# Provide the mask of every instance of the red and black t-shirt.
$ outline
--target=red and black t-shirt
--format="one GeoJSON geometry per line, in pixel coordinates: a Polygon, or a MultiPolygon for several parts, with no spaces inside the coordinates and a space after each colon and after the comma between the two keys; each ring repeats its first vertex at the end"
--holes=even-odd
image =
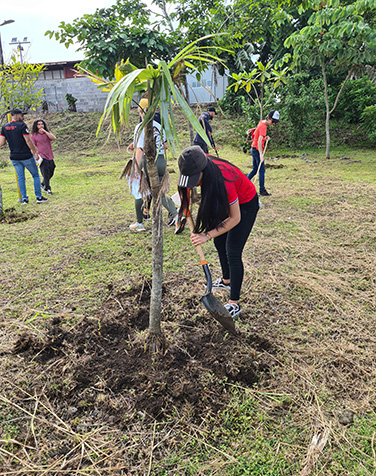
{"type": "Polygon", "coordinates": [[[225,182],[229,203],[230,206],[238,200],[240,204],[246,203],[253,199],[256,194],[256,188],[246,175],[241,172],[237,167],[229,163],[217,160],[213,157],[210,157],[214,164],[215,164],[219,167],[225,182]]]}
{"type": "Polygon", "coordinates": [[[29,131],[27,125],[23,122],[13,121],[9,123],[4,125],[1,130],[1,136],[4,136],[8,143],[10,151],[10,160],[23,160],[28,159],[34,157],[24,138],[24,136],[29,136],[29,131]]]}

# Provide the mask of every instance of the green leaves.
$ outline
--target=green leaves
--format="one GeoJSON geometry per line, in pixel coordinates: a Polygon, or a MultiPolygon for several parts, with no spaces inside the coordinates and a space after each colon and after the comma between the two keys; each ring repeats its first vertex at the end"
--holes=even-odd
{"type": "Polygon", "coordinates": [[[34,110],[42,103],[44,93],[43,89],[35,90],[35,83],[44,68],[44,65],[32,64],[21,64],[16,55],[13,55],[10,60],[5,69],[0,69],[0,111],[3,113],[8,111],[15,106],[20,107],[23,111],[34,110]]]}
{"type": "Polygon", "coordinates": [[[160,61],[157,67],[150,65],[144,68],[138,68],[127,59],[115,67],[115,81],[107,81],[79,66],[80,70],[98,84],[100,88],[109,91],[104,113],[101,118],[98,128],[98,132],[106,118],[111,117],[112,126],[115,134],[119,135],[124,123],[128,123],[129,115],[134,93],[149,90],[149,109],[144,120],[145,125],[154,114],[155,108],[160,107],[161,120],[169,145],[175,150],[178,141],[173,119],[173,104],[180,106],[186,116],[196,131],[209,142],[205,133],[183,96],[180,90],[181,86],[181,78],[188,66],[199,71],[202,64],[208,64],[222,61],[211,52],[218,50],[223,51],[225,49],[212,46],[198,46],[199,39],[188,45],[167,64],[165,60],[160,61]]]}

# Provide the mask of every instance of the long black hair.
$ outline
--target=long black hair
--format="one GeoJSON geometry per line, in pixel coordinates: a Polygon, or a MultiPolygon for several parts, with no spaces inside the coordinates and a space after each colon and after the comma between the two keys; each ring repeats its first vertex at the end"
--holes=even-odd
{"type": "Polygon", "coordinates": [[[39,119],[35,121],[34,122],[32,126],[32,134],[38,133],[37,123],[40,122],[44,123],[43,124],[43,127],[45,131],[49,132],[49,130],[44,120],[43,119],[39,119]]]}
{"type": "MultiPolygon", "coordinates": [[[[218,165],[213,162],[214,157],[207,156],[208,162],[203,172],[201,183],[201,200],[197,216],[194,233],[204,233],[216,228],[220,228],[224,220],[229,217],[230,206],[229,205],[227,192],[225,184],[225,180],[218,165]]],[[[179,191],[181,198],[181,206],[179,212],[180,218],[187,208],[188,204],[187,189],[179,186],[179,191]]],[[[229,164],[233,167],[229,162],[221,159],[215,158],[215,160],[221,162],[229,164]]],[[[234,181],[236,176],[234,173],[234,181]]]]}

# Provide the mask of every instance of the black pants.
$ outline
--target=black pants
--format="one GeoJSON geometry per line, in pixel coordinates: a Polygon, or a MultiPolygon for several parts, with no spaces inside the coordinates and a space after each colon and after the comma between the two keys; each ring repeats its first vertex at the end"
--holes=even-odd
{"type": "Polygon", "coordinates": [[[43,177],[43,180],[41,184],[45,189],[46,190],[51,190],[50,183],[50,179],[53,177],[55,168],[55,164],[54,160],[50,160],[44,159],[43,160],[40,166],[41,173],[43,177]]]}
{"type": "Polygon", "coordinates": [[[231,290],[230,295],[230,300],[238,301],[240,297],[240,292],[244,274],[244,268],[242,260],[242,253],[246,242],[252,229],[254,223],[259,209],[259,202],[257,193],[252,200],[244,204],[240,204],[241,219],[237,226],[226,233],[214,238],[214,243],[218,253],[222,271],[222,277],[225,279],[230,279],[231,290]]]}
{"type": "Polygon", "coordinates": [[[198,146],[205,152],[203,153],[208,154],[208,147],[206,143],[194,142],[195,147],[196,146],[198,146]]]}

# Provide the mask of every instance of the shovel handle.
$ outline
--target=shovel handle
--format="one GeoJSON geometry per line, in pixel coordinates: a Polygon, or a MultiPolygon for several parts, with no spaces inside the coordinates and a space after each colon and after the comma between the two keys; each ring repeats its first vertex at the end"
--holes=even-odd
{"type": "MultiPolygon", "coordinates": [[[[191,215],[189,206],[190,204],[190,193],[191,191],[188,187],[187,192],[187,205],[185,210],[184,211],[187,221],[191,233],[194,233],[194,228],[195,228],[191,215]]],[[[199,246],[195,247],[198,254],[200,258],[202,266],[207,265],[207,262],[203,253],[201,245],[197,245],[199,246]]]]}
{"type": "Polygon", "coordinates": [[[259,173],[261,166],[265,159],[265,155],[264,155],[266,151],[269,139],[267,139],[263,150],[263,159],[262,161],[260,160],[257,171],[254,177],[251,181],[253,182],[257,177],[259,173]]]}
{"type": "MultiPolygon", "coordinates": [[[[201,245],[197,245],[199,246],[195,246],[197,252],[200,258],[201,262],[202,265],[207,264],[201,245]]],[[[185,213],[187,213],[186,217],[189,228],[192,234],[193,232],[194,234],[194,224],[191,216],[189,210],[185,213]]]]}

